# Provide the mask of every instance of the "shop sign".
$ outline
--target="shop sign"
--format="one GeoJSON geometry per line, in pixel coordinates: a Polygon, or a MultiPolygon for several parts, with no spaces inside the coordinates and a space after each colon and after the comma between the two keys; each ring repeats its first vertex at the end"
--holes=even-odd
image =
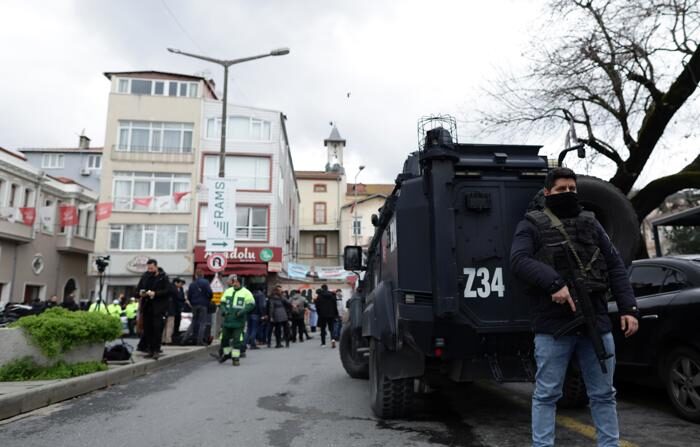
{"type": "Polygon", "coordinates": [[[206,251],[205,247],[197,246],[194,251],[195,257],[195,262],[207,262],[210,257],[216,255],[221,255],[226,256],[227,261],[231,263],[257,263],[282,262],[282,251],[281,247],[264,247],[236,246],[233,251],[223,253],[206,251]]]}
{"type": "Polygon", "coordinates": [[[144,273],[147,269],[147,262],[149,258],[148,256],[136,256],[127,263],[126,268],[129,271],[135,273],[144,273]]]}

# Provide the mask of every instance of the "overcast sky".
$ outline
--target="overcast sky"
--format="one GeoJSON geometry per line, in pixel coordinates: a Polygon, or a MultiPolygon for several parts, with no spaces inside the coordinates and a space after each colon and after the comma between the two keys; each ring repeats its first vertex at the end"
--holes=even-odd
{"type": "MultiPolygon", "coordinates": [[[[205,71],[221,86],[222,78],[220,67],[165,52],[166,46],[227,59],[262,53],[284,45],[292,50],[290,55],[250,62],[233,67],[230,80],[229,102],[280,110],[286,115],[295,168],[320,171],[326,162],[323,141],[330,132],[329,122],[334,121],[347,142],[345,165],[351,181],[360,163],[368,166],[359,179],[365,182],[392,182],[407,155],[417,147],[416,123],[421,116],[438,113],[452,114],[462,121],[474,118],[474,110],[484,103],[481,92],[498,70],[520,70],[526,66],[521,55],[532,38],[533,23],[542,15],[542,0],[457,1],[323,0],[303,1],[65,0],[3,0],[0,6],[0,58],[0,146],[12,148],[39,146],[75,146],[82,128],[97,146],[103,144],[109,84],[103,71],[158,70],[193,74],[205,71]]],[[[527,143],[545,144],[549,151],[560,150],[564,134],[533,137],[527,143]]],[[[469,128],[463,125],[459,132],[460,142],[474,142],[469,128]]],[[[495,135],[489,141],[524,143],[495,135]]]]}

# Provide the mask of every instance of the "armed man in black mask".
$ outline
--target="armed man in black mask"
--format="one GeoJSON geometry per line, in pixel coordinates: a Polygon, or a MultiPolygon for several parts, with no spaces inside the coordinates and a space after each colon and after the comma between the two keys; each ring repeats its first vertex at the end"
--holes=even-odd
{"type": "Polygon", "coordinates": [[[636,303],[623,261],[602,227],[592,214],[579,207],[576,186],[576,174],[568,168],[554,168],[548,174],[544,183],[545,209],[530,211],[517,227],[511,250],[511,266],[513,274],[528,285],[532,304],[532,323],[535,336],[536,383],[532,399],[532,438],[534,447],[554,446],[555,432],[556,402],[560,399],[568,365],[573,355],[577,358],[587,390],[592,417],[596,429],[599,446],[617,446],[619,442],[619,430],[613,381],[615,349],[607,309],[608,293],[612,293],[621,314],[621,327],[627,337],[634,334],[638,327],[636,303]],[[583,319],[581,311],[584,301],[587,305],[588,319],[583,319]]]}

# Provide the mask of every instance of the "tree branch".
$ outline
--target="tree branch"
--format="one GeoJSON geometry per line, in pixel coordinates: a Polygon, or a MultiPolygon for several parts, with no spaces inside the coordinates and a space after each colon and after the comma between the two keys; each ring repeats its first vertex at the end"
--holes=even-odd
{"type": "Polygon", "coordinates": [[[654,180],[636,194],[631,200],[634,208],[637,214],[638,221],[641,223],[644,218],[652,211],[668,196],[680,190],[688,188],[700,188],[700,154],[693,161],[677,173],[654,180]]]}

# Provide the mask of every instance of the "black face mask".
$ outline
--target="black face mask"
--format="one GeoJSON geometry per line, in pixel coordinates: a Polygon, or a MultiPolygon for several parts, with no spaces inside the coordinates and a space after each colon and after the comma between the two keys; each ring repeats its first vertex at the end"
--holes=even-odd
{"type": "Polygon", "coordinates": [[[582,210],[578,203],[578,197],[576,193],[572,192],[564,192],[566,193],[552,194],[545,197],[545,201],[546,207],[550,209],[557,216],[561,218],[576,217],[582,210]]]}

